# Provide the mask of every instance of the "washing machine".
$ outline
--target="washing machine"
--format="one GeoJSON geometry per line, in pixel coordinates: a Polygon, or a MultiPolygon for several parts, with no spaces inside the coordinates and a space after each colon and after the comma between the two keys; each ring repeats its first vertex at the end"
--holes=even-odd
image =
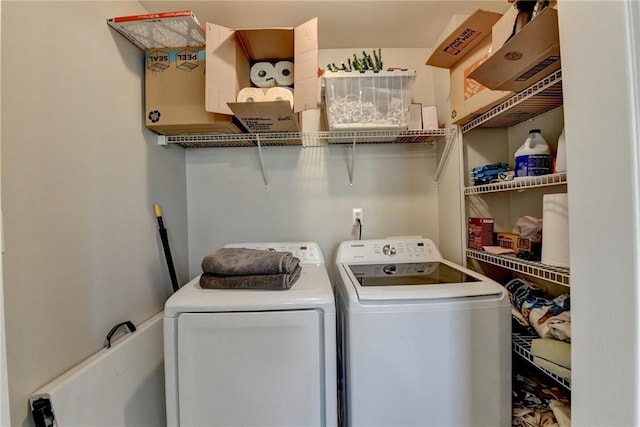
{"type": "Polygon", "coordinates": [[[443,259],[432,240],[420,238],[392,239],[347,241],[340,244],[337,252],[334,276],[337,300],[339,343],[340,408],[343,425],[363,427],[382,426],[511,426],[511,321],[509,296],[501,285],[473,271],[443,259]]]}
{"type": "Polygon", "coordinates": [[[224,246],[292,252],[300,261],[301,275],[289,290],[204,289],[199,286],[199,276],[186,284],[166,301],[164,314],[165,387],[167,410],[167,425],[172,426],[332,426],[337,425],[336,316],[334,294],[320,248],[315,242],[239,243],[224,246]]]}

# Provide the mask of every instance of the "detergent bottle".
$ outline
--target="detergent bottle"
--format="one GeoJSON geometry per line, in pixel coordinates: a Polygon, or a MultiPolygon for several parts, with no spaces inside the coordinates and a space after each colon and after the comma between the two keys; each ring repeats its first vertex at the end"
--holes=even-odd
{"type": "Polygon", "coordinates": [[[549,147],[545,139],[542,137],[540,129],[532,129],[524,142],[515,154],[515,177],[538,176],[551,173],[552,158],[549,147]]]}

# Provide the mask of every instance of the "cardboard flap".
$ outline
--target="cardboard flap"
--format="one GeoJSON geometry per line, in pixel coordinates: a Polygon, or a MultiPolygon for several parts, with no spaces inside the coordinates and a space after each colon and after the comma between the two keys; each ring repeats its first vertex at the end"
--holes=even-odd
{"type": "Polygon", "coordinates": [[[294,73],[294,100],[295,112],[299,112],[318,108],[318,21],[316,17],[295,28],[295,35],[294,48],[295,52],[294,73]]]}
{"type": "Polygon", "coordinates": [[[516,23],[519,19],[519,12],[515,3],[504,13],[502,18],[492,27],[492,51],[496,52],[513,36],[516,31],[516,23]]]}
{"type": "Polygon", "coordinates": [[[512,38],[500,49],[492,54],[488,59],[468,76],[473,79],[491,89],[518,91],[522,90],[559,68],[560,64],[559,37],[557,14],[557,10],[547,7],[512,38]]]}
{"type": "Polygon", "coordinates": [[[251,132],[298,132],[298,126],[297,119],[291,108],[289,101],[271,101],[269,102],[260,102],[228,103],[230,108],[242,124],[251,132]]]}
{"type": "Polygon", "coordinates": [[[238,70],[249,70],[249,66],[236,39],[235,32],[228,28],[215,24],[207,23],[206,46],[207,51],[206,93],[205,105],[207,111],[224,114],[233,114],[226,104],[229,99],[235,100],[241,84],[247,83],[238,75],[238,70]]]}
{"type": "Polygon", "coordinates": [[[493,12],[479,10],[474,13],[458,27],[439,45],[433,51],[425,64],[442,68],[451,68],[464,56],[486,37],[491,34],[492,26],[501,18],[501,14],[493,12]]]}
{"type": "Polygon", "coordinates": [[[237,37],[243,49],[247,56],[252,62],[265,61],[293,60],[294,56],[294,51],[293,47],[294,41],[294,30],[291,28],[271,28],[263,29],[242,29],[236,30],[237,37]]]}

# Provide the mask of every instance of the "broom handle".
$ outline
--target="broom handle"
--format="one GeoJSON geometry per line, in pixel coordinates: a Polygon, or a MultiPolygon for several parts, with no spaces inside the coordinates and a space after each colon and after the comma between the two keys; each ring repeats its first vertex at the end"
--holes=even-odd
{"type": "Polygon", "coordinates": [[[161,239],[167,264],[172,285],[174,292],[178,290],[179,286],[173,262],[169,244],[168,240],[167,231],[164,225],[162,215],[162,210],[159,204],[154,204],[154,212],[157,219],[158,225],[158,230],[160,234],[161,239]]]}

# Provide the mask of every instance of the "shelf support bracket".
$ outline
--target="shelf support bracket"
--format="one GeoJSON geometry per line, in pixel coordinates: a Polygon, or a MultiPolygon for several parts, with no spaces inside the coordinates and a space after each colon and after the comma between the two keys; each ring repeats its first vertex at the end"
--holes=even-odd
{"type": "Polygon", "coordinates": [[[269,189],[269,184],[267,175],[265,170],[264,163],[262,148],[259,134],[255,134],[255,136],[258,148],[259,158],[261,170],[265,187],[265,190],[268,191],[269,189]]]}
{"type": "Polygon", "coordinates": [[[354,172],[355,154],[356,142],[356,138],[354,135],[352,143],[352,151],[350,161],[350,165],[348,165],[349,183],[351,188],[352,186],[353,188],[354,178],[354,172]]]}
{"type": "Polygon", "coordinates": [[[455,129],[456,130],[448,132],[445,138],[445,145],[442,156],[440,160],[437,165],[433,180],[434,180],[434,186],[437,186],[438,181],[443,171],[451,152],[454,143],[459,136],[460,129],[457,125],[455,129]]]}

